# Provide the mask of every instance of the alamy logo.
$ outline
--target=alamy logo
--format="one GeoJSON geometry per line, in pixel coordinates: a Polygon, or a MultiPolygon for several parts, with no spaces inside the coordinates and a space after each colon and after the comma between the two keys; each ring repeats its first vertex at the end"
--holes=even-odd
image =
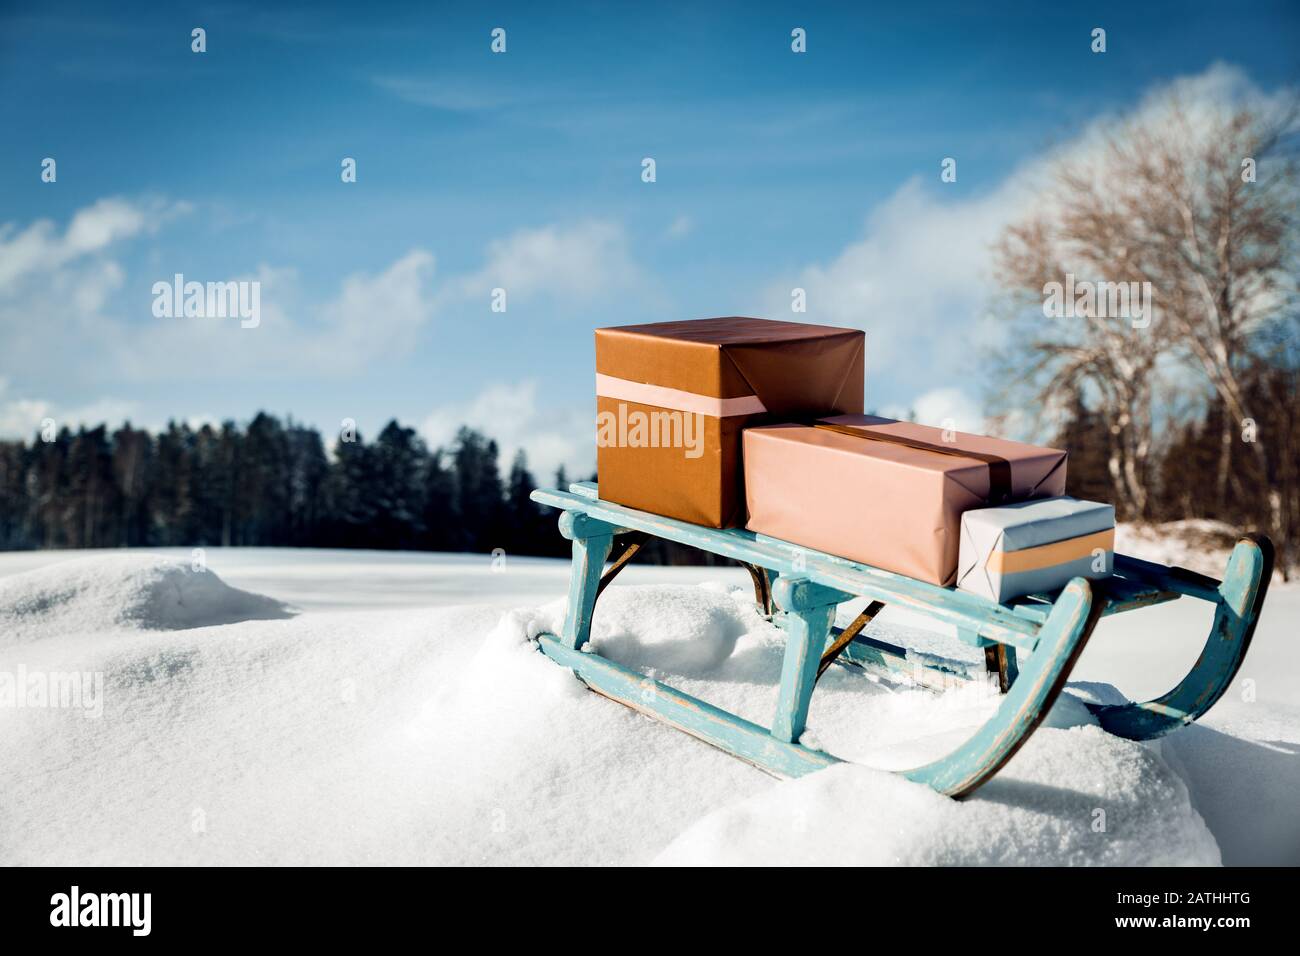
{"type": "Polygon", "coordinates": [[[69,893],[56,893],[51,898],[50,924],[56,927],[131,927],[134,936],[149,936],[151,929],[151,893],[81,893],[78,886],[73,885],[69,893]]]}
{"type": "Polygon", "coordinates": [[[28,670],[24,664],[19,664],[14,671],[0,671],[0,708],[16,708],[80,709],[87,718],[100,718],[103,714],[104,676],[102,672],[73,672],[28,670]]]}
{"type": "Polygon", "coordinates": [[[597,446],[602,447],[639,448],[683,448],[687,459],[697,459],[703,455],[704,430],[704,414],[676,410],[647,412],[635,409],[629,410],[625,402],[618,402],[618,412],[606,411],[597,414],[597,446]]]}
{"type": "Polygon", "coordinates": [[[1077,281],[1072,273],[1066,273],[1065,283],[1050,281],[1043,286],[1043,315],[1048,318],[1122,318],[1131,320],[1133,328],[1144,329],[1150,325],[1154,303],[1151,282],[1135,282],[1077,281]]]}
{"type": "Polygon", "coordinates": [[[257,328],[260,324],[260,282],[256,280],[243,280],[227,282],[209,282],[185,281],[183,274],[176,273],[172,282],[162,281],[155,282],[152,287],[154,297],[153,316],[160,318],[241,318],[241,328],[257,328]]]}

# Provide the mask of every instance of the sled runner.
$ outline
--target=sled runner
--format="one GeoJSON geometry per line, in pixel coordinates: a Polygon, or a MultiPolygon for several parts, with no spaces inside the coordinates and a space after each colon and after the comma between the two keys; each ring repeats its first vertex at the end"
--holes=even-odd
{"type": "Polygon", "coordinates": [[[1106,731],[1138,741],[1161,736],[1200,718],[1228,688],[1249,646],[1272,572],[1273,548],[1266,536],[1245,536],[1234,546],[1222,582],[1196,573],[1115,554],[1113,576],[1098,582],[1076,577],[1060,590],[999,604],[970,593],[942,587],[740,529],[716,530],[599,500],[594,483],[576,483],[568,491],[535,490],[533,500],[561,510],[560,531],[574,546],[567,611],[561,634],[539,634],[537,645],[546,656],[574,672],[590,689],[688,733],[776,775],[792,778],[841,762],[833,755],[799,744],[817,680],[832,662],[854,666],[937,690],[988,677],[969,664],[917,653],[867,636],[863,629],[885,605],[899,605],[954,626],[961,641],[984,649],[986,670],[996,674],[1002,701],[995,713],[973,736],[946,757],[901,773],[952,797],[967,796],[992,777],[1035,730],[1057,697],[1094,627],[1102,617],[1187,597],[1214,604],[1214,620],[1206,647],[1189,673],[1169,692],[1149,702],[1088,706],[1106,731]],[[759,606],[783,631],[787,640],[776,709],[768,729],[585,650],[598,595],[651,536],[673,541],[737,560],[751,572],[759,606]],[[863,596],[871,602],[846,629],[833,626],[838,604],[863,596]]]}

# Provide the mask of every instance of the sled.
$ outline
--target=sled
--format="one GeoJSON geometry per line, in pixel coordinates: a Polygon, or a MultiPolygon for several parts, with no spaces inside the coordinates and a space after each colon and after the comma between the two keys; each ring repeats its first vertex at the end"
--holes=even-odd
{"type": "Polygon", "coordinates": [[[715,530],[600,500],[595,483],[573,483],[568,491],[536,490],[532,500],[561,510],[559,531],[572,542],[573,557],[566,615],[561,634],[540,634],[535,640],[541,652],[579,677],[591,690],[681,730],[777,776],[796,777],[839,763],[840,758],[800,743],[817,679],[832,664],[854,667],[940,692],[968,681],[996,681],[1001,703],[987,722],[947,757],[899,773],[951,797],[966,797],[996,774],[1039,725],[1062,689],[1078,657],[1101,618],[1186,597],[1211,603],[1216,608],[1209,638],[1195,665],[1171,691],[1150,701],[1088,706],[1106,731],[1137,741],[1159,737],[1194,721],[1207,712],[1229,687],[1249,646],[1272,574],[1273,548],[1266,536],[1244,535],[1232,551],[1222,581],[1189,571],[1115,554],[1112,578],[1094,581],[1076,576],[1059,591],[1019,598],[1003,604],[741,529],[715,530]],[[603,657],[586,647],[598,596],[648,539],[655,536],[736,560],[750,571],[759,608],[783,630],[786,642],[777,703],[770,727],[763,727],[603,657]],[[984,650],[983,666],[917,653],[863,634],[871,619],[887,604],[908,608],[955,627],[959,640],[984,650]],[[843,602],[865,597],[870,603],[847,628],[834,627],[836,608],[843,602]]]}

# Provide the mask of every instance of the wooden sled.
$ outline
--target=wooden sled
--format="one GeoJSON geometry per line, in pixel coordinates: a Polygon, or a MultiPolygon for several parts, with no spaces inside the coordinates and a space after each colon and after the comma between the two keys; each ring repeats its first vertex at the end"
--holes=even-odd
{"type": "Polygon", "coordinates": [[[1002,697],[998,710],[973,736],[946,757],[901,773],[954,798],[969,795],[996,773],[1035,730],[1055,700],[1100,618],[1189,596],[1215,605],[1215,617],[1206,647],[1189,673],[1169,692],[1149,702],[1088,706],[1107,731],[1137,741],[1161,736],[1199,718],[1222,696],[1239,668],[1253,633],[1272,573],[1273,548],[1266,536],[1244,536],[1234,547],[1222,582],[1196,573],[1115,554],[1113,577],[1095,582],[1076,577],[1057,593],[1027,596],[1002,604],[740,529],[715,530],[602,501],[593,483],[576,483],[569,492],[538,490],[531,495],[536,502],[561,509],[560,531],[574,546],[567,611],[561,635],[539,634],[538,648],[598,693],[688,733],[776,775],[793,778],[841,762],[835,756],[800,744],[817,678],[834,661],[935,689],[992,678],[970,664],[917,654],[862,634],[864,627],[886,603],[909,608],[956,627],[959,639],[985,649],[985,669],[996,674],[1002,697]],[[586,650],[597,596],[649,537],[659,537],[734,559],[750,569],[758,602],[787,637],[777,705],[768,729],[586,650]],[[837,605],[860,596],[872,602],[847,629],[833,627],[837,605]]]}

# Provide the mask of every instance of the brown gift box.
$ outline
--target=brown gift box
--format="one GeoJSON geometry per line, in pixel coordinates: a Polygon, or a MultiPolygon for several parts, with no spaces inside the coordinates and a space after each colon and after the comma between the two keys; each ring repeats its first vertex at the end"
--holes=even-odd
{"type": "Polygon", "coordinates": [[[729,317],[596,329],[598,476],[601,499],[719,529],[743,524],[742,430],[748,425],[798,417],[860,413],[863,407],[864,333],[858,330],[740,317],[729,317]]]}
{"type": "Polygon", "coordinates": [[[950,586],[956,579],[962,512],[996,503],[1064,495],[1067,452],[995,438],[959,433],[877,417],[852,415],[821,419],[814,425],[788,424],[748,429],[744,435],[744,467],[750,530],[936,584],[950,586]]]}

